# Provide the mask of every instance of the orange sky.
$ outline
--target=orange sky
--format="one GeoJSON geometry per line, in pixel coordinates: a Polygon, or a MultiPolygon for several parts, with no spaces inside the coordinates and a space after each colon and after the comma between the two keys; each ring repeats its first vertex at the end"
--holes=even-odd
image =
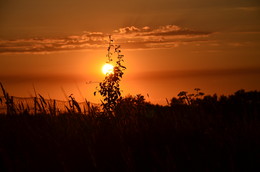
{"type": "Polygon", "coordinates": [[[206,93],[230,94],[239,89],[260,90],[260,3],[256,0],[232,0],[228,1],[220,0],[207,1],[203,0],[156,0],[146,1],[142,0],[122,1],[92,1],[88,2],[83,0],[41,0],[37,1],[31,0],[11,0],[0,3],[0,80],[11,94],[17,96],[29,96],[33,94],[33,83],[39,92],[47,97],[64,99],[61,87],[69,94],[73,93],[81,102],[82,96],[94,102],[99,102],[100,97],[93,97],[97,83],[86,84],[87,81],[100,82],[104,77],[101,72],[101,68],[106,59],[106,51],[108,35],[112,35],[116,43],[122,46],[122,52],[125,56],[126,72],[122,82],[123,94],[136,94],[140,93],[146,96],[146,99],[154,103],[166,104],[165,98],[169,99],[183,90],[192,91],[195,87],[199,87],[206,93]]]}

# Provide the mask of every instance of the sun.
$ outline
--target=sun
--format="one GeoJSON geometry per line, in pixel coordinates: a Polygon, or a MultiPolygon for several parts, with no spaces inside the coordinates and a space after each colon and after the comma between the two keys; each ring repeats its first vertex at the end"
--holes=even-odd
{"type": "Polygon", "coordinates": [[[103,65],[102,69],[102,73],[106,75],[109,74],[113,73],[114,66],[110,64],[107,63],[103,65]]]}

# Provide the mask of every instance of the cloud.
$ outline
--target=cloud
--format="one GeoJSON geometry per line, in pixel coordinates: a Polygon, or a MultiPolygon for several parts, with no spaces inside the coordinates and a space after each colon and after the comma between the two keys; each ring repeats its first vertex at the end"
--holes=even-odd
{"type": "Polygon", "coordinates": [[[106,42],[105,37],[106,37],[103,33],[95,32],[85,32],[85,33],[79,36],[72,36],[56,38],[36,38],[28,39],[6,40],[0,40],[0,53],[46,53],[60,51],[74,50],[85,49],[92,49],[99,48],[104,46],[106,42]]]}
{"type": "Polygon", "coordinates": [[[201,41],[205,41],[206,39],[212,32],[199,31],[193,30],[186,28],[182,28],[178,26],[174,25],[167,25],[165,26],[161,26],[157,28],[151,28],[147,26],[146,27],[138,28],[133,26],[129,27],[121,28],[117,30],[114,31],[113,37],[122,45],[127,48],[133,48],[131,49],[142,48],[140,49],[147,48],[170,48],[177,47],[180,45],[185,44],[190,42],[201,41]]]}
{"type": "Polygon", "coordinates": [[[236,7],[233,9],[246,12],[254,12],[259,10],[260,8],[258,7],[252,6],[248,6],[250,7],[236,7]]]}
{"type": "Polygon", "coordinates": [[[149,28],[151,27],[146,26],[142,28],[137,28],[133,26],[129,27],[121,28],[113,32],[117,34],[118,35],[128,35],[132,34],[136,36],[168,36],[189,35],[207,35],[211,33],[212,32],[209,32],[197,31],[186,28],[182,28],[178,26],[174,25],[167,25],[165,26],[161,26],[157,28],[153,29],[149,28]]]}
{"type": "Polygon", "coordinates": [[[168,79],[187,78],[207,77],[214,77],[233,76],[256,76],[260,76],[260,68],[258,67],[253,67],[249,68],[241,68],[221,69],[215,69],[205,70],[207,69],[201,70],[181,70],[159,71],[161,72],[156,71],[152,71],[148,72],[140,73],[138,75],[130,76],[132,79],[143,80],[158,80],[165,79],[170,80],[168,79]]]}
{"type": "MultiPolygon", "coordinates": [[[[202,41],[212,33],[203,31],[197,31],[186,28],[182,28],[178,26],[174,25],[168,25],[155,28],[151,28],[148,26],[142,27],[140,28],[133,26],[121,28],[114,30],[112,36],[115,41],[126,49],[138,49],[161,48],[171,48],[176,47],[184,43],[192,42],[197,41],[202,41]]],[[[92,50],[107,47],[108,37],[109,34],[100,32],[92,32],[86,31],[81,35],[73,35],[65,37],[49,38],[34,38],[28,39],[6,40],[0,40],[0,53],[48,53],[60,51],[85,50],[92,50]]]]}

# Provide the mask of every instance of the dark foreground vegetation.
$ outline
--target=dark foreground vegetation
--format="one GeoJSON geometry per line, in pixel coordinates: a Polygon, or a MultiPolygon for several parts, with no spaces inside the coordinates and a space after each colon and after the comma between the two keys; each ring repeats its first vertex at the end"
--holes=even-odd
{"type": "Polygon", "coordinates": [[[145,101],[143,96],[139,95],[134,97],[130,96],[120,100],[112,116],[94,109],[87,114],[70,111],[56,115],[45,113],[30,114],[26,111],[19,113],[4,114],[0,115],[0,171],[73,171],[202,171],[259,171],[260,157],[260,92],[255,91],[247,92],[241,90],[230,96],[203,96],[203,94],[189,95],[185,92],[180,93],[178,98],[174,98],[170,101],[168,106],[153,105],[145,101]]]}

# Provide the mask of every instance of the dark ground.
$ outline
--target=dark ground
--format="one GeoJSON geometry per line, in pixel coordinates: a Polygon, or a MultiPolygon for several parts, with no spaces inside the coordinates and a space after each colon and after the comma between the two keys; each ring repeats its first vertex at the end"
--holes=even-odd
{"type": "Polygon", "coordinates": [[[172,101],[171,106],[160,106],[142,102],[138,104],[122,104],[116,112],[116,117],[108,117],[99,113],[91,116],[73,113],[69,113],[53,116],[46,114],[29,115],[28,113],[0,115],[0,171],[100,171],[217,171],[260,171],[260,101],[259,92],[237,92],[234,96],[218,98],[211,96],[206,96],[202,99],[193,102],[189,105],[172,101]]]}

